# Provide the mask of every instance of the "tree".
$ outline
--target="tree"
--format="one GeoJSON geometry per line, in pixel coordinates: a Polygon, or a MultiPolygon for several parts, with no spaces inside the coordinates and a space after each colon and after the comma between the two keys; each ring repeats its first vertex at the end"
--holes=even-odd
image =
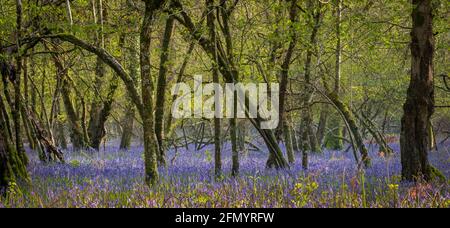
{"type": "Polygon", "coordinates": [[[281,139],[281,135],[284,135],[286,149],[289,163],[293,163],[295,161],[293,153],[293,147],[292,140],[290,132],[290,127],[286,116],[288,115],[286,111],[287,101],[287,97],[289,78],[289,72],[293,57],[295,49],[297,45],[298,39],[298,31],[296,31],[296,25],[298,22],[298,11],[299,11],[296,0],[291,0],[291,4],[289,12],[289,19],[291,23],[289,29],[290,37],[289,46],[286,52],[283,62],[281,66],[280,81],[280,89],[279,120],[280,122],[276,132],[277,139],[280,141],[281,139]]]}
{"type": "Polygon", "coordinates": [[[407,98],[404,107],[404,114],[402,119],[401,138],[401,149],[402,179],[410,181],[416,181],[422,178],[429,181],[432,177],[432,168],[429,162],[428,157],[429,146],[431,138],[430,132],[431,118],[435,110],[434,91],[434,62],[433,64],[435,42],[433,32],[433,9],[431,0],[412,0],[413,11],[412,14],[413,28],[411,34],[411,52],[412,56],[411,65],[411,79],[407,94],[407,98]]]}
{"type": "Polygon", "coordinates": [[[141,78],[142,102],[143,102],[142,113],[144,141],[145,155],[145,180],[147,184],[153,185],[158,182],[159,176],[157,162],[159,147],[157,138],[155,132],[153,106],[154,105],[153,98],[153,93],[154,89],[153,80],[151,77],[151,62],[150,58],[151,42],[152,40],[151,35],[155,18],[155,15],[162,6],[165,1],[161,0],[145,0],[145,11],[140,36],[140,56],[141,78]]]}
{"type": "Polygon", "coordinates": [[[308,169],[308,155],[309,151],[314,152],[319,152],[320,150],[317,140],[316,136],[313,132],[313,121],[312,106],[311,101],[313,96],[312,81],[311,74],[312,76],[312,58],[314,53],[317,49],[317,41],[318,37],[319,29],[322,23],[322,4],[317,1],[318,7],[314,1],[308,1],[308,11],[311,15],[312,20],[310,23],[312,26],[312,30],[310,36],[310,46],[307,51],[305,65],[304,69],[305,85],[304,91],[303,104],[304,108],[302,122],[303,123],[302,136],[303,145],[302,152],[302,164],[304,169],[308,169]]]}
{"type": "MultiPolygon", "coordinates": [[[[218,179],[222,174],[222,166],[221,149],[222,145],[221,134],[221,120],[215,116],[214,121],[214,138],[215,154],[214,152],[215,160],[215,175],[218,179]]],[[[216,18],[214,12],[215,8],[214,4],[215,0],[207,0],[206,3],[207,11],[210,12],[207,16],[207,22],[209,30],[209,35],[211,40],[216,44],[217,36],[216,38],[215,22],[216,18]]],[[[218,59],[217,46],[214,46],[212,52],[213,66],[212,70],[213,78],[213,82],[217,85],[220,83],[218,66],[216,65],[218,59]]],[[[220,110],[214,110],[217,112],[220,110]]]]}
{"type": "Polygon", "coordinates": [[[169,53],[170,45],[174,28],[174,24],[175,20],[173,16],[168,15],[164,31],[162,42],[158,80],[157,89],[156,103],[155,118],[155,131],[159,146],[158,161],[162,166],[166,165],[165,157],[164,134],[164,128],[165,106],[166,99],[167,81],[167,74],[169,66],[169,53]]]}

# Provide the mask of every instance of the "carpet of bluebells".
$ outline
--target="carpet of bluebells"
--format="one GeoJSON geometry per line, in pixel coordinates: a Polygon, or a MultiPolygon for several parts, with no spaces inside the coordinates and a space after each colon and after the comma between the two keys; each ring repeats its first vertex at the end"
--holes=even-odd
{"type": "MultiPolygon", "coordinates": [[[[128,151],[119,151],[115,145],[106,146],[99,152],[66,152],[67,164],[41,164],[35,153],[29,151],[30,161],[29,170],[32,180],[30,185],[21,184],[9,190],[8,197],[0,200],[0,207],[209,207],[244,207],[248,208],[315,207],[450,207],[449,180],[438,181],[428,184],[417,184],[400,182],[400,161],[398,144],[392,144],[396,154],[388,157],[378,153],[376,146],[369,146],[373,160],[373,166],[362,173],[358,172],[352,152],[325,151],[320,154],[310,154],[310,169],[306,172],[301,169],[301,155],[297,155],[296,163],[291,166],[290,170],[265,170],[267,152],[250,151],[241,155],[240,174],[238,178],[229,177],[231,166],[229,146],[225,146],[223,157],[224,177],[218,180],[214,176],[213,153],[214,149],[211,145],[197,152],[193,148],[172,150],[168,154],[168,167],[160,169],[161,179],[159,185],[150,188],[145,185],[143,180],[144,170],[142,146],[134,146],[128,151]]],[[[450,144],[439,146],[439,151],[430,153],[430,162],[450,179],[450,144]]]]}

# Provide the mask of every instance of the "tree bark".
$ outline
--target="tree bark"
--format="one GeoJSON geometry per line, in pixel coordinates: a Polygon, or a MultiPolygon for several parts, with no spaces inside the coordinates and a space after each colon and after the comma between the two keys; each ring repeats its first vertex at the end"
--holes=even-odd
{"type": "MultiPolygon", "coordinates": [[[[342,0],[337,0],[336,3],[336,44],[335,57],[336,61],[335,66],[334,91],[337,96],[340,96],[341,92],[341,70],[342,48],[342,42],[341,38],[342,34],[341,28],[342,18],[342,0]]],[[[331,129],[332,129],[327,136],[326,145],[328,149],[337,150],[341,150],[345,147],[342,139],[343,137],[343,130],[342,123],[338,117],[332,118],[331,129]]]]}
{"type": "Polygon", "coordinates": [[[145,13],[141,29],[140,40],[140,55],[142,100],[143,104],[142,115],[144,135],[144,146],[145,150],[144,154],[145,166],[145,180],[147,184],[152,185],[157,184],[159,177],[157,161],[157,155],[159,150],[159,146],[155,132],[153,108],[153,95],[154,88],[153,81],[151,77],[151,62],[150,57],[151,39],[151,35],[156,12],[161,7],[164,2],[163,0],[159,0],[151,1],[147,0],[145,3],[145,13]]]}
{"type": "MultiPolygon", "coordinates": [[[[27,165],[28,161],[23,145],[22,134],[21,125],[22,127],[21,118],[21,114],[20,109],[22,104],[21,95],[21,82],[23,63],[21,52],[16,57],[16,71],[14,76],[9,78],[13,82],[14,92],[14,105],[12,108],[11,112],[14,124],[15,136],[15,140],[16,150],[25,165],[27,165]]],[[[21,46],[20,41],[22,38],[22,0],[16,0],[16,8],[17,20],[16,22],[17,30],[16,40],[18,49],[19,51],[21,46]]]]}
{"type": "Polygon", "coordinates": [[[303,121],[302,138],[303,143],[302,154],[303,152],[302,160],[303,168],[306,169],[308,168],[308,152],[320,152],[320,148],[318,144],[316,136],[314,133],[313,129],[312,106],[311,102],[313,95],[313,91],[311,87],[311,77],[312,59],[313,55],[316,50],[317,41],[317,37],[321,23],[322,15],[320,11],[320,7],[317,9],[311,0],[308,4],[310,9],[309,10],[313,15],[313,26],[312,31],[310,37],[310,43],[311,47],[308,48],[306,56],[306,60],[304,69],[305,75],[305,93],[303,103],[304,105],[302,123],[303,121]],[[318,12],[314,12],[317,10],[318,12]]]}
{"type": "Polygon", "coordinates": [[[298,11],[297,0],[292,0],[289,14],[291,23],[289,28],[290,38],[289,46],[287,51],[283,62],[281,66],[280,81],[280,90],[279,113],[279,125],[276,131],[276,136],[278,141],[280,141],[285,130],[286,109],[287,97],[289,78],[289,72],[294,52],[297,45],[297,38],[298,40],[297,32],[295,28],[295,23],[297,23],[298,11]]]}
{"type": "MultiPolygon", "coordinates": [[[[14,146],[10,144],[11,139],[7,131],[5,120],[3,113],[4,112],[0,112],[0,196],[5,194],[8,186],[18,180],[28,180],[28,174],[26,169],[26,165],[23,163],[22,159],[17,152],[14,146]]],[[[2,99],[1,95],[0,99],[2,99]]]]}
{"type": "MultiPolygon", "coordinates": [[[[215,160],[215,174],[216,178],[220,178],[222,174],[222,166],[221,149],[222,145],[221,136],[221,120],[215,116],[214,119],[214,136],[215,154],[214,152],[215,160]]],[[[213,66],[212,70],[213,74],[213,81],[216,85],[220,84],[219,76],[219,72],[217,64],[218,55],[217,50],[217,46],[214,46],[212,53],[212,57],[213,61],[212,62],[213,66]]],[[[209,13],[207,17],[207,22],[209,30],[210,39],[215,42],[217,39],[215,25],[216,18],[214,13],[209,13]]],[[[214,4],[214,0],[207,0],[206,5],[209,12],[214,12],[215,8],[214,4]]],[[[217,96],[217,94],[214,95],[217,96]]]]}
{"type": "Polygon", "coordinates": [[[412,0],[413,10],[412,15],[413,29],[411,33],[411,51],[412,55],[411,68],[411,79],[406,101],[404,105],[404,115],[402,119],[401,140],[400,138],[401,149],[402,179],[410,181],[417,181],[421,179],[430,180],[432,177],[432,168],[428,160],[429,143],[431,136],[429,132],[430,124],[430,119],[434,112],[434,65],[433,63],[435,42],[433,32],[432,0],[412,0]]]}
{"type": "Polygon", "coordinates": [[[290,124],[286,123],[284,127],[284,139],[285,143],[286,151],[288,158],[288,162],[292,165],[295,161],[294,151],[292,138],[290,124]]]}
{"type": "Polygon", "coordinates": [[[170,15],[166,22],[162,43],[160,59],[160,64],[158,80],[157,89],[156,103],[155,118],[155,131],[159,146],[158,161],[160,165],[165,166],[166,164],[165,157],[164,134],[164,126],[165,108],[167,85],[167,76],[169,60],[169,50],[173,32],[174,28],[174,17],[170,15]]]}

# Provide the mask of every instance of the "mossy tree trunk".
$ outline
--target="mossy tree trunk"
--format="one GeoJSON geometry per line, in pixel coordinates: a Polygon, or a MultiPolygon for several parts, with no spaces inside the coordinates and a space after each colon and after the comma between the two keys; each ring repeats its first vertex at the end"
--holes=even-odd
{"type": "Polygon", "coordinates": [[[340,100],[336,94],[330,94],[328,97],[338,110],[348,125],[349,130],[353,139],[355,143],[356,147],[355,149],[359,150],[359,151],[361,155],[361,160],[366,167],[369,167],[371,163],[371,160],[369,156],[368,151],[365,145],[355,118],[352,113],[347,106],[341,101],[340,100]]]}
{"type": "Polygon", "coordinates": [[[141,115],[143,123],[144,143],[145,180],[148,185],[153,185],[157,184],[159,177],[158,166],[157,162],[158,158],[159,146],[155,132],[154,119],[154,114],[153,110],[154,104],[153,94],[154,90],[154,84],[151,75],[151,64],[150,53],[151,47],[153,26],[156,14],[165,2],[164,0],[153,0],[155,1],[145,0],[145,11],[141,28],[140,39],[140,55],[141,77],[142,103],[142,108],[141,115]]]}

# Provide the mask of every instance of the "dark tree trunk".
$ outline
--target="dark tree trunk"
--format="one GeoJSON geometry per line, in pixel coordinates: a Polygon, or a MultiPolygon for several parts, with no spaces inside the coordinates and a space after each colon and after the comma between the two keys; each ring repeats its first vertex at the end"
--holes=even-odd
{"type": "MultiPolygon", "coordinates": [[[[240,166],[239,158],[240,152],[238,148],[238,144],[237,139],[238,141],[237,134],[237,118],[231,118],[230,121],[230,132],[232,151],[232,176],[236,178],[239,174],[239,170],[240,166]]],[[[237,106],[237,99],[236,97],[234,104],[235,102],[235,109],[237,106]]],[[[235,114],[236,116],[236,111],[235,114]]]]}
{"type": "Polygon", "coordinates": [[[287,96],[289,80],[289,72],[293,56],[297,42],[297,32],[295,28],[297,22],[298,8],[296,0],[292,0],[290,10],[290,21],[292,22],[289,31],[291,35],[290,38],[291,40],[283,62],[281,66],[280,81],[280,90],[279,113],[279,125],[276,131],[276,136],[278,141],[281,141],[284,130],[286,126],[286,112],[287,96]]]}
{"type": "Polygon", "coordinates": [[[411,79],[409,88],[407,94],[407,99],[404,105],[404,115],[402,119],[401,140],[401,151],[402,179],[410,181],[416,181],[422,178],[429,181],[432,177],[432,169],[428,160],[428,153],[431,136],[429,131],[431,122],[429,121],[434,112],[434,81],[433,77],[434,71],[434,67],[433,63],[435,42],[433,32],[433,25],[432,4],[432,0],[412,0],[413,10],[412,14],[413,28],[411,35],[412,40],[411,45],[412,60],[411,65],[411,79]]]}
{"type": "MultiPolygon", "coordinates": [[[[22,57],[20,52],[16,57],[16,66],[17,64],[15,75],[11,75],[10,80],[12,81],[14,88],[14,105],[11,110],[12,118],[14,123],[15,135],[15,140],[16,150],[22,160],[25,165],[28,163],[28,159],[25,153],[22,137],[22,133],[21,112],[20,113],[21,105],[21,86],[22,68],[23,62],[22,57]]],[[[17,47],[19,51],[21,46],[20,42],[22,31],[22,0],[16,0],[16,7],[17,19],[16,23],[17,29],[17,47]]]]}
{"type": "MultiPolygon", "coordinates": [[[[66,137],[65,134],[64,123],[58,119],[56,123],[56,145],[65,150],[68,148],[67,143],[66,137]]],[[[60,115],[59,113],[58,115],[60,115]]]]}
{"type": "MultiPolygon", "coordinates": [[[[218,179],[222,174],[222,166],[221,149],[222,145],[221,134],[221,120],[215,116],[214,121],[214,136],[215,154],[214,152],[215,160],[215,175],[218,179]]],[[[209,34],[212,41],[215,43],[217,39],[215,25],[216,18],[214,13],[209,13],[207,17],[207,22],[209,30],[209,34]]],[[[214,46],[212,51],[213,65],[213,81],[216,85],[220,84],[219,76],[219,72],[217,64],[218,55],[217,50],[217,46],[214,46]]],[[[209,12],[214,12],[214,0],[207,0],[206,5],[209,12]]]]}

